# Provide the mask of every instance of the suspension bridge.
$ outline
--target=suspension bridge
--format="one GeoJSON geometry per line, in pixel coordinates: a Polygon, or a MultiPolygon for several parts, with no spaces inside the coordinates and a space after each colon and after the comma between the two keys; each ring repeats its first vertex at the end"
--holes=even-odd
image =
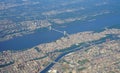
{"type": "Polygon", "coordinates": [[[70,35],[66,32],[68,31],[64,31],[58,30],[56,29],[51,26],[48,27],[50,31],[55,31],[59,33],[63,34],[63,35],[68,37],[70,35]]]}

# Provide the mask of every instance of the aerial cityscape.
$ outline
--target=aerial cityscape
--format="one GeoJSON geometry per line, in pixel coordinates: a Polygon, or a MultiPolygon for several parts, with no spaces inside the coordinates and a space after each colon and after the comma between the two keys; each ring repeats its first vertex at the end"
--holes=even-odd
{"type": "Polygon", "coordinates": [[[120,8],[120,1],[118,0],[33,0],[4,0],[0,1],[0,73],[120,73],[120,8]]]}

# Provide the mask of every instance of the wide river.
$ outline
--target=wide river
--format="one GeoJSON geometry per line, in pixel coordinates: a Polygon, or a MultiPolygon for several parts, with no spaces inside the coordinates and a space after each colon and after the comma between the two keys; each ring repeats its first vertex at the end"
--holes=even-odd
{"type": "MultiPolygon", "coordinates": [[[[23,37],[18,37],[2,42],[0,42],[0,51],[9,50],[21,50],[34,47],[34,46],[44,43],[46,43],[54,41],[64,36],[63,35],[63,34],[53,31],[51,31],[46,28],[42,29],[40,29],[35,31],[35,33],[27,35],[21,36],[23,37]]],[[[80,22],[81,21],[76,21],[68,24],[62,25],[65,27],[63,27],[56,25],[53,26],[54,28],[62,31],[66,31],[70,34],[74,34],[79,32],[88,31],[95,31],[103,29],[106,27],[118,24],[118,26],[120,22],[119,18],[120,20],[120,15],[116,14],[108,14],[104,16],[101,16],[97,17],[95,21],[90,22],[86,21],[80,22]]]]}

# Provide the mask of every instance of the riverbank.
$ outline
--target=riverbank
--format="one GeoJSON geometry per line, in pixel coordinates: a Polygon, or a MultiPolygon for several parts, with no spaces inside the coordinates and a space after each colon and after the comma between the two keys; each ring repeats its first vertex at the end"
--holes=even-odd
{"type": "MultiPolygon", "coordinates": [[[[114,29],[108,29],[101,32],[85,31],[87,32],[80,32],[76,34],[69,35],[68,37],[62,37],[62,38],[55,41],[49,43],[41,44],[30,49],[29,49],[22,51],[11,52],[7,51],[3,53],[2,52],[0,56],[3,60],[4,58],[4,62],[2,62],[2,64],[6,62],[8,62],[8,58],[10,62],[12,60],[14,60],[14,64],[6,66],[2,68],[1,69],[2,72],[6,71],[7,73],[7,71],[16,72],[25,72],[23,71],[28,72],[37,72],[41,71],[45,68],[51,63],[55,61],[55,62],[59,61],[59,58],[56,58],[59,56],[66,50],[66,52],[69,50],[74,51],[68,47],[73,47],[73,50],[75,46],[73,45],[78,45],[84,42],[93,42],[91,41],[95,42],[97,40],[101,40],[101,38],[104,38],[106,39],[103,39],[106,40],[112,37],[117,36],[114,38],[119,37],[120,33],[120,29],[116,29],[112,28],[114,29]],[[109,35],[109,34],[112,36],[108,37],[107,36],[109,35]],[[107,37],[107,38],[105,38],[105,37],[107,37]],[[67,49],[65,48],[69,48],[67,49]]],[[[59,57],[62,58],[62,57],[63,56],[59,57]]]]}

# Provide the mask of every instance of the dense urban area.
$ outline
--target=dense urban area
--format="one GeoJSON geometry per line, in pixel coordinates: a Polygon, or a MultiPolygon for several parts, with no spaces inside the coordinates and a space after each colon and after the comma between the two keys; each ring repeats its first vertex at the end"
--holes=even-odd
{"type": "Polygon", "coordinates": [[[0,0],[0,73],[120,73],[120,5],[120,1],[118,0],[0,0]]]}
{"type": "Polygon", "coordinates": [[[53,42],[42,44],[41,44],[30,49],[25,50],[21,51],[9,51],[11,50],[1,52],[0,55],[0,72],[3,73],[7,72],[12,73],[37,73],[41,71],[50,64],[50,63],[55,62],[55,65],[47,72],[52,73],[75,73],[94,73],[98,72],[113,73],[119,73],[120,71],[120,64],[119,66],[120,60],[120,55],[119,51],[120,43],[119,37],[120,39],[120,29],[107,29],[100,32],[94,32],[90,31],[86,32],[81,32],[76,34],[70,35],[67,37],[63,37],[60,39],[53,42]],[[57,62],[54,61],[59,55],[66,52],[70,51],[73,50],[72,52],[70,52],[64,56],[57,62]],[[87,45],[89,46],[84,46],[84,44],[87,45]],[[78,51],[76,51],[74,50],[78,49],[78,51]],[[104,41],[106,42],[101,42],[104,41]]]}

